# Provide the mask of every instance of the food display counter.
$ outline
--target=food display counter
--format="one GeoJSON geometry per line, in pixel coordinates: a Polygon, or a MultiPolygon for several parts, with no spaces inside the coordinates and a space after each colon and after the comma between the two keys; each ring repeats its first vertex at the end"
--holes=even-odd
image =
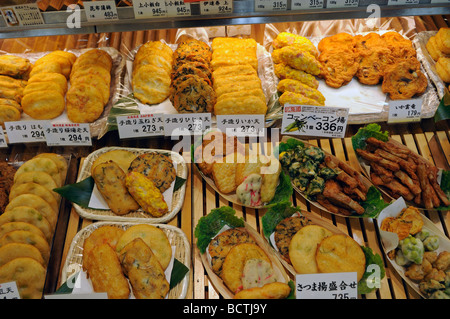
{"type": "MultiPolygon", "coordinates": [[[[42,141],[10,143],[11,130],[3,127],[5,143],[0,149],[0,159],[17,169],[40,154],[59,154],[67,165],[66,172],[57,188],[59,201],[57,217],[49,242],[49,253],[45,268],[44,296],[50,297],[56,293],[73,293],[68,282],[72,275],[86,269],[89,235],[96,230],[112,226],[127,234],[139,237],[129,230],[138,225],[159,225],[172,247],[172,263],[168,266],[175,284],[162,284],[162,297],[177,299],[229,299],[238,294],[244,298],[268,296],[253,290],[237,288],[215,270],[208,244],[200,243],[208,216],[219,214],[218,220],[230,228],[245,228],[270,260],[277,281],[291,284],[288,294],[281,293],[285,286],[273,288],[285,298],[289,295],[295,299],[295,282],[305,256],[284,258],[270,237],[267,224],[292,209],[292,214],[301,214],[313,224],[330,232],[328,236],[343,236],[357,246],[358,254],[363,246],[366,254],[378,259],[382,274],[376,288],[357,292],[358,299],[427,299],[437,290],[441,297],[445,288],[422,289],[424,278],[413,280],[411,273],[405,276],[406,268],[414,262],[399,265],[399,254],[407,255],[399,243],[390,248],[386,233],[418,239],[418,232],[433,229],[440,242],[436,255],[449,249],[449,219],[446,198],[432,207],[408,197],[406,206],[413,207],[421,220],[420,231],[412,232],[412,220],[403,221],[409,228],[406,236],[386,227],[388,218],[399,218],[398,213],[385,218],[385,208],[400,196],[384,184],[376,183],[373,171],[368,173],[359,145],[364,129],[374,129],[384,142],[382,148],[406,146],[408,157],[417,159],[413,170],[422,192],[427,188],[421,183],[420,162],[429,171],[450,170],[450,123],[448,119],[435,117],[445,105],[449,85],[440,79],[425,46],[429,38],[442,28],[448,28],[449,5],[443,4],[422,4],[390,7],[381,3],[381,17],[371,25],[363,2],[354,8],[293,11],[290,6],[286,12],[261,13],[254,10],[254,1],[234,1],[234,10],[221,15],[203,16],[198,12],[203,2],[192,2],[192,16],[173,19],[133,19],[133,9],[123,1],[118,1],[119,19],[112,23],[90,23],[82,9],[81,28],[69,29],[63,26],[70,12],[39,9],[46,24],[42,27],[8,27],[0,20],[0,53],[27,58],[33,63],[52,51],[69,51],[77,58],[94,47],[110,55],[110,97],[102,103],[103,112],[88,124],[91,135],[88,144],[57,145],[42,141]],[[168,101],[144,103],[133,90],[132,79],[138,72],[137,56],[139,47],[149,42],[161,41],[174,52],[182,38],[190,35],[211,45],[214,38],[242,38],[255,40],[257,69],[267,101],[268,110],[263,124],[267,138],[257,142],[267,150],[273,150],[281,165],[271,199],[255,204],[239,194],[241,181],[229,192],[221,182],[219,175],[227,175],[229,167],[207,170],[195,162],[198,137],[166,136],[162,133],[147,137],[137,136],[121,137],[118,129],[119,119],[114,116],[130,117],[161,112],[171,115],[184,108],[168,101]],[[350,108],[344,133],[341,137],[321,136],[297,136],[295,130],[285,131],[282,107],[277,90],[278,79],[274,73],[274,41],[279,33],[286,32],[308,38],[316,48],[323,38],[344,32],[352,35],[374,33],[380,35],[393,30],[412,42],[426,83],[423,93],[422,115],[413,121],[391,122],[389,105],[379,83],[375,88],[359,83],[356,77],[350,80],[353,86],[344,84],[341,88],[330,88],[320,76],[318,88],[326,98],[325,106],[350,108]],[[157,161],[160,171],[152,171],[148,176],[164,175],[159,179],[166,180],[173,174],[168,187],[141,197],[128,186],[128,190],[141,207],[145,207],[145,199],[152,197],[154,202],[148,210],[122,213],[115,211],[116,204],[102,198],[101,177],[116,178],[114,171],[102,175],[94,170],[106,149],[126,152],[130,158],[120,157],[128,165],[138,159],[146,163],[157,161]],[[287,162],[286,153],[299,151],[299,147],[310,147],[324,155],[316,167],[333,169],[328,160],[335,162],[334,175],[344,171],[356,179],[364,181],[365,195],[387,203],[369,213],[368,202],[361,200],[353,206],[327,205],[336,192],[324,198],[297,180],[292,170],[292,158],[287,162]],[[153,207],[163,196],[168,205],[163,212],[153,207]],[[171,152],[175,152],[168,164],[165,156],[171,152]],[[384,98],[378,106],[376,99],[380,93],[384,98]],[[282,185],[291,190],[286,195],[282,191],[282,185]],[[367,108],[362,112],[355,100],[367,108]],[[147,159],[142,154],[153,156],[147,159]]],[[[74,123],[74,115],[67,110],[57,117],[67,127],[74,123]]],[[[5,195],[3,211],[11,200],[5,177],[0,174],[5,195]]],[[[129,270],[126,261],[135,248],[126,246],[130,252],[118,254],[123,268],[129,270]]],[[[439,272],[441,285],[448,285],[448,267],[439,272]]],[[[30,111],[24,112],[18,121],[35,121],[30,111]]],[[[99,272],[90,271],[90,279],[84,278],[85,283],[98,280],[99,272]]],[[[218,124],[218,107],[211,118],[213,128],[218,124]]],[[[151,169],[140,162],[134,166],[146,173],[151,169]]],[[[328,191],[325,181],[335,179],[321,175],[324,182],[320,192],[328,191]]],[[[132,287],[131,298],[143,296],[142,292],[132,287]]],[[[253,138],[246,137],[241,145],[244,151],[253,138]]],[[[448,185],[441,184],[443,195],[448,196],[448,185]]],[[[76,86],[75,78],[70,75],[69,86],[76,86]]],[[[100,239],[111,243],[118,240],[104,237],[100,239]]],[[[84,293],[93,293],[92,282],[88,288],[84,293]]],[[[234,51],[240,49],[240,44],[233,44],[234,51]]],[[[92,87],[99,86],[99,82],[90,82],[92,87]]],[[[91,269],[100,266],[92,261],[91,269]]],[[[50,123],[57,129],[58,121],[50,123]]],[[[443,173],[439,181],[448,176],[443,173]]]]}

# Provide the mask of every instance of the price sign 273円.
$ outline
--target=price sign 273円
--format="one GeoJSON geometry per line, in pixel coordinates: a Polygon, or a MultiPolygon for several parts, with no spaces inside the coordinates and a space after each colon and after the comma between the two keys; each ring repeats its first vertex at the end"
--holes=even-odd
{"type": "Polygon", "coordinates": [[[285,104],[284,109],[282,123],[282,134],[309,136],[336,138],[343,138],[345,135],[347,125],[349,109],[347,108],[316,106],[300,105],[293,105],[285,104]]]}

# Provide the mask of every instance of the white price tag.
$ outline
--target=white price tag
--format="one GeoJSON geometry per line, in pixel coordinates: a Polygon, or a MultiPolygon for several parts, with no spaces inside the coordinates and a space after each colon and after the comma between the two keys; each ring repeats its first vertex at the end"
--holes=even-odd
{"type": "Polygon", "coordinates": [[[357,276],[356,272],[346,272],[344,273],[323,273],[300,275],[296,275],[296,299],[357,299],[357,276]]]}
{"type": "Polygon", "coordinates": [[[328,0],[327,4],[327,8],[339,8],[358,7],[359,5],[359,0],[328,0]]]}
{"type": "Polygon", "coordinates": [[[9,141],[10,144],[19,143],[44,142],[46,139],[44,131],[44,127],[48,121],[18,121],[14,122],[5,122],[5,128],[8,135],[9,141]]]}
{"type": "Polygon", "coordinates": [[[83,3],[85,10],[87,20],[91,22],[107,21],[114,20],[118,20],[117,8],[114,0],[108,0],[106,1],[83,1],[83,3]]]}
{"type": "Polygon", "coordinates": [[[6,148],[8,147],[5,135],[4,134],[3,128],[0,125],[0,148],[6,148]]]}
{"type": "Polygon", "coordinates": [[[419,0],[388,0],[388,5],[410,5],[419,4],[419,0]]]}
{"type": "Polygon", "coordinates": [[[164,135],[164,119],[162,114],[138,114],[140,115],[117,116],[117,122],[120,139],[131,138],[143,137],[156,136],[160,136],[164,135]]]}
{"type": "Polygon", "coordinates": [[[349,108],[326,107],[322,106],[294,105],[285,104],[282,121],[282,134],[325,137],[332,138],[341,138],[345,137],[349,111],[349,108]]]}
{"type": "Polygon", "coordinates": [[[208,0],[204,1],[200,1],[200,14],[203,15],[223,14],[232,13],[233,11],[233,1],[231,0],[208,0]]]}
{"type": "Polygon", "coordinates": [[[182,0],[166,0],[166,4],[167,14],[168,17],[187,16],[191,16],[191,8],[190,3],[187,3],[182,0]]]}
{"type": "Polygon", "coordinates": [[[0,9],[5,20],[7,26],[11,27],[16,26],[27,26],[40,25],[44,24],[44,19],[43,21],[42,15],[37,4],[22,4],[24,5],[19,5],[8,7],[4,7],[0,8],[0,9]]]}
{"type": "Polygon", "coordinates": [[[136,19],[142,19],[158,17],[167,17],[167,11],[166,4],[165,0],[133,0],[133,5],[134,15],[136,19]]]}
{"type": "Polygon", "coordinates": [[[92,146],[90,127],[88,123],[47,123],[44,128],[45,128],[46,141],[48,146],[92,146]]]}
{"type": "Polygon", "coordinates": [[[0,299],[21,299],[19,294],[19,290],[18,289],[15,280],[14,282],[0,283],[0,299]]]}
{"type": "Polygon", "coordinates": [[[164,114],[164,132],[165,136],[175,136],[195,134],[202,134],[202,132],[211,128],[211,113],[197,113],[193,114],[164,114]]]}
{"type": "Polygon", "coordinates": [[[297,10],[312,9],[323,8],[324,6],[324,1],[322,0],[292,0],[291,5],[291,10],[297,10]]]}
{"type": "Polygon", "coordinates": [[[217,124],[217,128],[228,135],[239,136],[264,136],[265,129],[264,124],[264,114],[258,115],[253,114],[251,115],[216,115],[217,124]]]}
{"type": "Polygon", "coordinates": [[[420,122],[421,118],[422,99],[412,99],[408,100],[389,100],[389,108],[388,123],[414,122],[420,122]]]}
{"type": "Polygon", "coordinates": [[[255,0],[255,11],[259,12],[264,11],[286,11],[287,9],[287,0],[255,0]]]}

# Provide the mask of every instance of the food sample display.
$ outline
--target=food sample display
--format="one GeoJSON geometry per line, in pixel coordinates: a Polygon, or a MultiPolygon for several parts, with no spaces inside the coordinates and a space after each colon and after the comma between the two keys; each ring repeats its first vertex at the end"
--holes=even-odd
{"type": "Polygon", "coordinates": [[[195,228],[195,235],[197,239],[197,245],[202,255],[202,261],[215,286],[229,298],[240,299],[286,299],[291,293],[291,287],[287,282],[287,278],[281,265],[268,249],[267,245],[261,240],[260,235],[246,225],[243,220],[234,216],[235,212],[231,207],[224,206],[213,210],[207,215],[201,218],[195,228]],[[219,229],[226,224],[228,229],[219,229]],[[211,222],[216,220],[220,222],[211,222]]]}
{"type": "Polygon", "coordinates": [[[2,198],[2,213],[0,217],[0,283],[15,281],[19,291],[20,299],[40,299],[42,296],[52,244],[53,237],[58,219],[59,211],[59,196],[53,190],[52,185],[60,185],[64,182],[67,171],[67,161],[64,156],[53,153],[42,153],[21,164],[23,165],[16,169],[6,163],[4,169],[5,174],[1,182],[3,194],[9,198],[2,198]]]}
{"type": "Polygon", "coordinates": [[[257,43],[254,39],[247,38],[215,37],[211,43],[212,53],[211,67],[213,72],[213,82],[214,90],[217,96],[217,101],[214,106],[214,112],[216,115],[237,114],[266,114],[267,110],[267,105],[265,97],[258,74],[257,43]]]}
{"type": "Polygon", "coordinates": [[[104,111],[104,107],[108,103],[110,95],[111,73],[113,62],[111,57],[106,51],[99,49],[93,49],[85,52],[78,57],[74,63],[70,75],[70,87],[66,94],[67,108],[67,116],[72,122],[79,123],[91,123],[98,119],[104,111]]]}
{"type": "Polygon", "coordinates": [[[438,168],[431,163],[402,144],[389,138],[386,133],[381,132],[379,126],[375,124],[360,129],[358,133],[353,138],[354,140],[353,145],[355,150],[358,155],[371,169],[368,173],[373,184],[380,187],[394,198],[402,197],[409,202],[426,209],[431,209],[450,205],[450,200],[442,189],[438,181],[438,168]],[[377,135],[371,136],[372,133],[377,135]]]}

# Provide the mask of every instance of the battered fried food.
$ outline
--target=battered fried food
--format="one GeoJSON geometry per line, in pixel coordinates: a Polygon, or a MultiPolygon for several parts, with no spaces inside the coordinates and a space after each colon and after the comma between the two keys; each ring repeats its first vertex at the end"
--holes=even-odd
{"type": "Polygon", "coordinates": [[[436,36],[436,44],[439,50],[445,54],[450,54],[450,28],[445,27],[441,27],[443,28],[440,28],[435,36],[436,36]]]}
{"type": "Polygon", "coordinates": [[[247,96],[243,97],[233,97],[223,98],[218,101],[217,102],[214,107],[214,112],[216,115],[233,114],[266,114],[267,110],[267,105],[260,97],[252,96],[247,96]]]}
{"type": "Polygon", "coordinates": [[[14,180],[14,185],[19,185],[25,183],[30,183],[28,182],[36,183],[46,188],[52,193],[56,200],[60,199],[60,195],[52,190],[58,187],[55,181],[50,174],[43,171],[30,171],[28,172],[24,172],[18,176],[14,180]]]}
{"type": "MultiPolygon", "coordinates": [[[[170,64],[172,64],[173,58],[173,52],[171,48],[166,44],[160,41],[149,41],[142,45],[138,50],[134,58],[133,67],[134,68],[141,64],[141,59],[145,59],[147,56],[152,55],[161,56],[170,64]]],[[[149,62],[152,60],[146,60],[149,62]]]]}
{"type": "Polygon", "coordinates": [[[235,191],[238,185],[236,182],[236,170],[237,164],[235,160],[235,154],[233,153],[228,155],[220,162],[214,162],[212,165],[212,171],[211,171],[215,186],[216,186],[221,193],[227,194],[235,191]]]}
{"type": "Polygon", "coordinates": [[[30,77],[28,80],[28,84],[40,82],[48,83],[50,82],[58,84],[64,94],[66,93],[68,88],[68,84],[67,80],[65,76],[59,73],[43,73],[30,77]]]}
{"type": "Polygon", "coordinates": [[[95,75],[103,79],[102,81],[105,82],[108,87],[110,86],[111,80],[111,72],[103,67],[99,65],[94,65],[88,64],[86,65],[81,65],[73,68],[71,73],[70,80],[71,83],[75,83],[78,77],[82,77],[88,75],[95,75]]]}
{"type": "Polygon", "coordinates": [[[397,32],[392,31],[384,33],[381,37],[386,42],[386,46],[390,49],[392,54],[395,59],[406,59],[416,57],[416,51],[413,46],[411,41],[401,35],[397,32]]]}
{"type": "Polygon", "coordinates": [[[358,57],[352,49],[344,48],[340,48],[329,49],[321,53],[318,58],[323,67],[320,75],[325,79],[326,84],[334,88],[338,88],[349,83],[357,72],[359,67],[358,57]]]}
{"type": "Polygon", "coordinates": [[[28,172],[44,172],[50,175],[55,182],[57,187],[61,186],[61,178],[59,172],[58,166],[50,159],[46,158],[32,158],[20,166],[17,170],[14,176],[14,181],[16,184],[16,181],[19,177],[21,175],[28,172]]]}
{"type": "Polygon", "coordinates": [[[232,293],[236,293],[242,289],[242,278],[243,270],[247,261],[251,259],[256,259],[263,260],[271,264],[271,262],[269,258],[265,252],[258,245],[250,243],[243,243],[236,245],[231,249],[227,255],[223,264],[222,271],[222,278],[225,284],[230,290],[232,293]]]}
{"type": "Polygon", "coordinates": [[[216,99],[216,95],[213,88],[203,79],[197,75],[186,75],[183,81],[178,81],[175,89],[171,94],[171,99],[175,108],[180,113],[193,113],[212,112],[216,99]]]}
{"type": "Polygon", "coordinates": [[[57,213],[59,206],[57,201],[53,195],[48,189],[41,185],[36,183],[25,183],[23,184],[13,185],[10,190],[9,199],[11,201],[16,197],[23,194],[32,194],[37,196],[41,198],[47,202],[52,208],[57,213]]]}
{"type": "Polygon", "coordinates": [[[317,89],[319,85],[318,80],[314,76],[303,71],[292,68],[284,63],[278,63],[274,65],[274,71],[276,76],[282,80],[285,79],[291,79],[299,81],[304,84],[312,88],[317,89]]]}
{"type": "Polygon", "coordinates": [[[0,104],[0,125],[4,127],[4,123],[7,122],[15,121],[19,121],[21,117],[21,115],[20,111],[16,108],[12,106],[3,104],[0,104]]]}
{"type": "MultiPolygon", "coordinates": [[[[78,57],[74,63],[72,71],[73,72],[79,67],[83,65],[95,65],[100,66],[107,70],[112,70],[113,62],[111,57],[106,51],[99,49],[92,49],[85,52],[78,57]]],[[[71,76],[72,78],[72,73],[71,76]]]]}
{"type": "Polygon", "coordinates": [[[123,273],[121,264],[116,253],[110,245],[106,244],[100,244],[93,247],[93,248],[88,254],[88,260],[86,264],[87,273],[92,283],[93,288],[95,292],[106,292],[109,299],[129,299],[130,291],[128,282],[123,273]]]}
{"type": "Polygon", "coordinates": [[[91,172],[98,164],[110,161],[115,162],[124,172],[128,172],[128,169],[133,160],[136,159],[136,155],[132,152],[124,149],[116,149],[114,150],[108,151],[101,154],[94,160],[91,166],[91,172]]]}
{"type": "Polygon", "coordinates": [[[107,81],[106,81],[98,75],[96,74],[84,74],[86,75],[81,75],[71,80],[71,85],[77,86],[81,84],[87,84],[92,86],[96,88],[101,94],[103,98],[103,103],[105,106],[108,102],[110,97],[110,86],[109,86],[107,81]]]}
{"type": "Polygon", "coordinates": [[[17,89],[24,88],[26,87],[27,81],[21,79],[17,79],[10,76],[2,75],[0,75],[0,87],[4,88],[17,89]]]}
{"type": "Polygon", "coordinates": [[[296,46],[308,52],[317,58],[318,52],[315,46],[310,40],[305,37],[297,35],[292,33],[286,32],[280,32],[273,41],[272,45],[274,49],[278,49],[287,46],[296,46]]]}
{"type": "Polygon", "coordinates": [[[337,47],[339,47],[353,50],[353,49],[355,45],[355,38],[350,34],[343,32],[342,32],[335,35],[323,38],[319,43],[318,46],[319,51],[323,52],[328,50],[329,49],[333,49],[337,47]]]}
{"type": "Polygon", "coordinates": [[[279,49],[274,50],[272,53],[273,62],[276,64],[279,63],[284,63],[295,69],[300,70],[313,75],[319,75],[321,67],[319,62],[313,55],[306,51],[303,51],[302,49],[295,46],[286,46],[279,49]]]}
{"type": "Polygon", "coordinates": [[[62,70],[61,66],[58,62],[50,60],[42,63],[38,65],[33,67],[30,72],[29,75],[30,78],[36,75],[40,74],[53,73],[57,73],[62,74],[62,70]]]}
{"type": "Polygon", "coordinates": [[[35,92],[41,92],[46,90],[50,90],[55,91],[59,93],[63,96],[64,96],[65,92],[63,88],[57,83],[53,82],[29,82],[26,87],[23,91],[23,95],[25,96],[30,93],[35,92]]]}
{"type": "Polygon", "coordinates": [[[136,238],[125,246],[120,252],[119,259],[125,274],[128,278],[132,287],[133,295],[138,299],[164,299],[169,290],[169,284],[165,277],[164,271],[157,258],[152,251],[141,238],[136,238]]]}
{"type": "Polygon", "coordinates": [[[420,62],[415,58],[402,60],[387,68],[382,83],[382,90],[384,93],[388,93],[391,99],[408,99],[418,94],[422,94],[426,89],[428,84],[427,79],[420,69],[420,62]]]}
{"type": "Polygon", "coordinates": [[[107,203],[112,212],[118,215],[124,215],[129,213],[129,212],[138,210],[140,206],[134,199],[129,192],[125,184],[126,173],[113,161],[109,161],[96,165],[92,172],[92,176],[99,191],[107,203]]]}
{"type": "Polygon", "coordinates": [[[448,57],[439,57],[435,65],[436,71],[439,77],[445,82],[450,83],[450,58],[448,57]]]}
{"type": "Polygon", "coordinates": [[[0,238],[7,233],[16,230],[23,230],[32,232],[39,236],[46,238],[45,234],[43,233],[41,229],[30,223],[21,221],[14,221],[10,222],[7,222],[3,224],[0,225],[0,238]]]}
{"type": "Polygon", "coordinates": [[[257,75],[257,72],[251,65],[247,64],[239,64],[237,65],[233,65],[221,67],[214,71],[212,73],[213,78],[218,78],[231,76],[240,75],[257,75]]]}
{"type": "Polygon", "coordinates": [[[180,77],[181,77],[188,74],[195,75],[199,77],[205,81],[211,86],[212,84],[212,74],[209,68],[206,64],[198,62],[189,62],[182,64],[175,70],[171,73],[172,81],[174,81],[180,77]]]}
{"type": "Polygon", "coordinates": [[[34,246],[30,244],[24,243],[12,242],[1,246],[0,249],[0,267],[12,260],[17,258],[26,257],[31,258],[39,262],[43,266],[47,265],[46,264],[39,250],[34,246]]]}
{"type": "Polygon", "coordinates": [[[238,244],[243,243],[256,243],[252,236],[243,228],[232,228],[219,234],[210,241],[208,248],[208,252],[211,258],[211,267],[214,272],[219,276],[221,276],[223,263],[225,259],[231,248],[238,244]]]}
{"type": "Polygon", "coordinates": [[[3,283],[15,281],[19,290],[19,294],[22,299],[40,299],[42,296],[45,280],[46,272],[45,268],[37,261],[28,257],[21,257],[12,260],[1,267],[0,268],[0,282],[3,283]]]}
{"type": "Polygon", "coordinates": [[[52,119],[57,117],[61,115],[64,111],[65,107],[65,103],[63,95],[59,92],[55,90],[45,90],[41,91],[36,91],[29,93],[24,96],[22,100],[22,104],[23,112],[28,115],[35,119],[43,120],[44,119],[52,119]]]}
{"type": "Polygon", "coordinates": [[[318,246],[315,258],[319,272],[326,273],[351,272],[357,272],[357,281],[360,281],[365,272],[366,264],[366,260],[365,255],[360,245],[352,238],[344,234],[337,234],[326,237],[322,240],[318,246]]]}
{"type": "Polygon", "coordinates": [[[0,98],[0,105],[2,105],[11,106],[15,108],[21,113],[23,112],[22,106],[14,100],[10,99],[2,98],[0,98]]]}
{"type": "Polygon", "coordinates": [[[4,235],[0,238],[0,247],[10,243],[15,243],[30,244],[37,248],[45,262],[47,263],[49,259],[50,255],[50,245],[45,238],[34,233],[29,231],[23,230],[16,230],[9,232],[4,235]]]}
{"type": "Polygon", "coordinates": [[[291,263],[289,256],[289,247],[292,237],[303,227],[307,225],[311,224],[310,220],[303,216],[292,216],[284,219],[275,227],[274,236],[275,243],[283,259],[290,264],[291,263]]]}
{"type": "Polygon", "coordinates": [[[302,95],[310,99],[316,100],[319,104],[324,105],[325,101],[325,98],[321,92],[306,85],[299,81],[291,79],[284,79],[279,82],[277,86],[277,90],[283,93],[287,91],[297,93],[302,95]]]}
{"type": "Polygon", "coordinates": [[[72,122],[79,123],[89,123],[93,122],[99,118],[103,112],[104,108],[104,98],[97,88],[86,83],[85,83],[70,87],[66,95],[67,107],[67,116],[72,122]]]}
{"type": "Polygon", "coordinates": [[[13,55],[5,54],[0,56],[0,74],[15,77],[20,77],[26,73],[31,68],[31,64],[28,59],[13,55]]]}
{"type": "Polygon", "coordinates": [[[446,55],[438,49],[435,36],[431,36],[433,37],[430,37],[426,44],[426,48],[428,52],[434,61],[439,61],[437,60],[441,57],[447,57],[447,55],[446,55]]]}
{"type": "Polygon", "coordinates": [[[140,155],[134,158],[131,162],[129,166],[128,171],[133,171],[141,173],[152,180],[155,185],[162,193],[169,189],[172,183],[176,177],[176,171],[172,161],[169,155],[164,154],[156,152],[148,152],[140,155]]]}
{"type": "Polygon", "coordinates": [[[62,184],[64,182],[66,175],[68,167],[68,166],[67,162],[64,156],[56,153],[41,153],[33,157],[36,158],[47,158],[52,160],[57,166],[60,174],[62,184]]]}
{"type": "Polygon", "coordinates": [[[283,105],[288,104],[305,105],[309,105],[322,106],[325,105],[318,102],[319,101],[304,96],[303,94],[287,91],[286,91],[279,98],[279,103],[283,105]]]}
{"type": "Polygon", "coordinates": [[[242,290],[234,295],[234,299],[284,299],[288,297],[292,289],[287,284],[279,282],[273,282],[275,283],[270,283],[263,286],[264,287],[259,287],[242,290]]]}
{"type": "Polygon", "coordinates": [[[151,250],[155,256],[162,268],[165,270],[168,266],[172,257],[172,249],[169,240],[167,236],[162,229],[152,225],[146,224],[137,224],[139,225],[134,225],[128,228],[122,236],[120,237],[116,247],[116,251],[121,254],[123,249],[131,242],[138,238],[142,240],[151,250]]]}
{"type": "Polygon", "coordinates": [[[155,104],[163,102],[170,95],[170,85],[171,81],[169,72],[162,69],[162,68],[149,64],[141,66],[134,71],[134,75],[132,79],[133,93],[141,102],[149,104],[155,104]]]}
{"type": "Polygon", "coordinates": [[[355,75],[361,83],[369,85],[377,85],[383,78],[386,68],[391,65],[395,62],[395,60],[390,49],[384,46],[371,46],[373,47],[368,47],[364,50],[360,51],[359,67],[355,75]]]}
{"type": "Polygon", "coordinates": [[[64,56],[53,52],[50,53],[45,55],[37,60],[34,64],[33,68],[37,67],[42,64],[44,64],[48,62],[55,62],[59,64],[61,69],[61,74],[65,76],[67,78],[69,78],[72,67],[72,60],[67,57],[64,56]]]}
{"type": "Polygon", "coordinates": [[[316,249],[323,239],[332,235],[330,231],[323,227],[316,225],[308,225],[303,227],[293,236],[289,245],[289,258],[296,272],[300,274],[310,274],[319,272],[316,261],[316,249]]]}

